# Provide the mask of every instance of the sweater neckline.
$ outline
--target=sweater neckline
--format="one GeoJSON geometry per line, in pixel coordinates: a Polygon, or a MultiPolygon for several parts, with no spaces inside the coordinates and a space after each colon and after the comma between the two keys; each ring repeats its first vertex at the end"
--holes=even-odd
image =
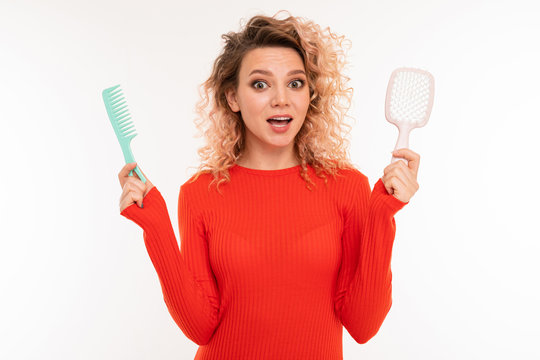
{"type": "Polygon", "coordinates": [[[234,164],[233,167],[239,171],[244,173],[248,173],[260,175],[271,176],[283,175],[298,172],[302,165],[298,165],[291,167],[280,169],[268,170],[258,169],[254,169],[241,166],[237,164],[234,164]]]}

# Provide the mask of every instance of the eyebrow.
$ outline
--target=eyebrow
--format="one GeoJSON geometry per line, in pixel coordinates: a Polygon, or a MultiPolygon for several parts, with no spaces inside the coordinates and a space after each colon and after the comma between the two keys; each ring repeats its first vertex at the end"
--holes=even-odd
{"type": "MultiPolygon", "coordinates": [[[[248,76],[249,76],[255,73],[260,73],[268,76],[272,76],[272,73],[269,71],[258,69],[256,69],[252,71],[251,72],[248,76]]],[[[305,75],[305,72],[302,70],[292,70],[294,71],[290,71],[287,75],[288,76],[301,73],[305,75]]]]}

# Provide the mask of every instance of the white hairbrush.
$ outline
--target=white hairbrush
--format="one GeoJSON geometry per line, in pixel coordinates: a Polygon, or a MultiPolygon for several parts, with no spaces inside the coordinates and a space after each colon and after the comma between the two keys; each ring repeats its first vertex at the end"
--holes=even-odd
{"type": "MultiPolygon", "coordinates": [[[[434,96],[434,78],[429,72],[419,69],[402,67],[394,70],[390,78],[386,94],[385,109],[385,114],[387,121],[397,126],[399,133],[398,139],[394,150],[409,147],[409,134],[412,129],[422,127],[427,124],[432,108],[434,96]]],[[[408,164],[406,159],[392,157],[391,162],[401,160],[408,164]]]]}

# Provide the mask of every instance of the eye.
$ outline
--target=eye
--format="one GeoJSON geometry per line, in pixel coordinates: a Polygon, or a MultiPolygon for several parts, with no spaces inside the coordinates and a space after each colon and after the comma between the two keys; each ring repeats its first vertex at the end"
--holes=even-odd
{"type": "Polygon", "coordinates": [[[258,86],[259,82],[261,84],[265,84],[266,86],[266,83],[262,81],[258,80],[257,80],[253,82],[252,85],[253,86],[257,89],[264,89],[264,87],[262,87],[258,86]]]}
{"type": "Polygon", "coordinates": [[[291,84],[294,83],[300,84],[296,86],[292,86],[295,88],[299,88],[303,87],[304,83],[304,80],[298,79],[296,79],[292,81],[291,84]]]}

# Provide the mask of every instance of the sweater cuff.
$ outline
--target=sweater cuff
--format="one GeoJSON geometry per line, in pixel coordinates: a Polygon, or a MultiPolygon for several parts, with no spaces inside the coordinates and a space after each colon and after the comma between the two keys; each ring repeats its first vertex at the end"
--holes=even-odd
{"type": "Polygon", "coordinates": [[[374,186],[371,196],[371,200],[377,208],[382,208],[388,215],[392,216],[396,214],[402,208],[410,202],[403,202],[392,195],[388,193],[380,177],[374,186]]]}
{"type": "Polygon", "coordinates": [[[143,198],[143,208],[140,208],[137,203],[134,203],[124,209],[120,214],[128,219],[133,221],[138,224],[141,228],[145,229],[148,224],[151,223],[153,218],[159,218],[164,208],[167,213],[165,201],[155,185],[143,198]]]}

